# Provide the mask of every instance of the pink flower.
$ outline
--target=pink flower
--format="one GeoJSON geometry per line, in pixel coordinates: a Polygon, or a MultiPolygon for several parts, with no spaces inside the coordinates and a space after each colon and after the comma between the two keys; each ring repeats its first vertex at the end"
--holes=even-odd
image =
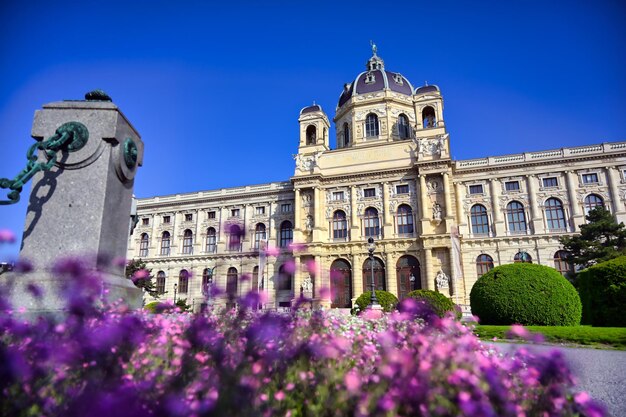
{"type": "Polygon", "coordinates": [[[7,229],[0,229],[0,243],[14,243],[16,240],[15,234],[11,231],[7,229]]]}
{"type": "Polygon", "coordinates": [[[344,382],[347,390],[351,393],[355,393],[359,390],[360,384],[360,379],[355,371],[349,371],[344,377],[344,382]]]}
{"type": "Polygon", "coordinates": [[[512,325],[507,333],[507,337],[511,337],[516,338],[514,337],[525,339],[529,337],[530,333],[524,327],[520,325],[516,324],[512,325]]]}
{"type": "Polygon", "coordinates": [[[576,394],[575,393],[574,400],[577,404],[582,405],[586,404],[590,400],[590,396],[585,392],[584,391],[576,394]]]}
{"type": "Polygon", "coordinates": [[[277,401],[281,401],[284,400],[285,396],[285,395],[283,391],[279,391],[275,393],[274,397],[277,401]]]}

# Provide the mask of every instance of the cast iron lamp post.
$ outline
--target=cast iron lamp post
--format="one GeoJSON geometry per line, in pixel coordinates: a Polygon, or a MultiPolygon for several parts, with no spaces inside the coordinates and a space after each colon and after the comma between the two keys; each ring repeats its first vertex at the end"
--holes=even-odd
{"type": "Polygon", "coordinates": [[[212,282],[212,275],[207,277],[207,281],[203,288],[204,301],[201,305],[201,313],[205,313],[208,307],[210,299],[210,295],[212,282]]]}
{"type": "Polygon", "coordinates": [[[371,299],[370,304],[367,308],[379,310],[382,308],[378,302],[375,291],[374,266],[374,253],[376,246],[372,237],[369,237],[368,240],[368,246],[367,246],[369,254],[370,263],[371,271],[371,299]]]}
{"type": "Polygon", "coordinates": [[[176,304],[176,299],[177,289],[177,285],[175,282],[174,287],[174,304],[176,304]]]}

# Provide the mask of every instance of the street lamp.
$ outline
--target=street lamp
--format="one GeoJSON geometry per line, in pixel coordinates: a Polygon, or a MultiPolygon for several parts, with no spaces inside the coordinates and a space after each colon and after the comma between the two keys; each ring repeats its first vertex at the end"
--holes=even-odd
{"type": "Polygon", "coordinates": [[[202,304],[201,305],[201,313],[205,313],[207,310],[209,304],[212,280],[212,275],[208,275],[206,281],[205,285],[203,287],[202,291],[204,296],[204,300],[202,304]]]}
{"type": "Polygon", "coordinates": [[[374,266],[374,253],[376,246],[372,237],[369,237],[367,243],[368,243],[367,247],[369,254],[370,263],[371,271],[371,299],[369,307],[371,309],[379,310],[382,308],[378,302],[375,291],[374,266]]]}
{"type": "Polygon", "coordinates": [[[174,285],[174,304],[176,304],[176,301],[177,287],[178,286],[175,282],[174,285]]]}

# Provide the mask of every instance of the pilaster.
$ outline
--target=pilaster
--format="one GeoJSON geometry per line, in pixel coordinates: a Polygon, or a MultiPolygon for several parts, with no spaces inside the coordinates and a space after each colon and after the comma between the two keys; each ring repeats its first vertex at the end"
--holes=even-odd
{"type": "Polygon", "coordinates": [[[383,231],[382,235],[385,237],[390,237],[394,235],[392,217],[390,213],[389,206],[389,183],[384,181],[382,185],[383,187],[383,231]]]}
{"type": "Polygon", "coordinates": [[[388,291],[396,295],[398,294],[397,279],[397,274],[393,254],[389,252],[385,254],[386,271],[387,287],[388,291]]]}
{"type": "Polygon", "coordinates": [[[492,206],[493,217],[494,223],[494,231],[495,236],[502,236],[505,234],[505,230],[503,218],[502,213],[499,202],[500,192],[500,181],[496,178],[490,178],[490,190],[492,206]]]}
{"type": "Polygon", "coordinates": [[[442,178],[445,202],[445,216],[446,232],[451,232],[451,227],[454,223],[454,209],[452,204],[450,184],[449,181],[449,175],[446,171],[442,174],[442,178]]]}
{"type": "Polygon", "coordinates": [[[612,204],[613,213],[616,217],[618,223],[626,221],[626,212],[624,209],[624,205],[621,200],[620,193],[618,187],[619,182],[620,182],[618,170],[614,167],[607,167],[607,173],[612,204]]]}
{"type": "Polygon", "coordinates": [[[536,234],[545,232],[542,216],[538,205],[537,198],[537,177],[534,175],[526,175],[526,179],[529,192],[528,191],[531,210],[531,216],[532,232],[536,234]]]}
{"type": "Polygon", "coordinates": [[[422,288],[429,290],[436,290],[434,283],[432,260],[432,250],[429,248],[424,248],[424,264],[425,268],[423,280],[422,284],[422,288]]]}
{"type": "Polygon", "coordinates": [[[578,179],[576,173],[570,170],[565,172],[566,174],[568,193],[568,197],[570,201],[571,218],[570,225],[572,231],[578,230],[579,226],[585,223],[584,215],[582,212],[578,197],[576,191],[578,187],[578,179]]]}

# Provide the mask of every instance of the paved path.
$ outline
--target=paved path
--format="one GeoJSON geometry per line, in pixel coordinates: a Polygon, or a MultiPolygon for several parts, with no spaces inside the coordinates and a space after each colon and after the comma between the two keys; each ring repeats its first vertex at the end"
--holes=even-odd
{"type": "MultiPolygon", "coordinates": [[[[586,348],[576,348],[542,345],[523,345],[543,354],[557,348],[564,353],[570,365],[570,369],[578,379],[577,389],[586,391],[596,400],[603,403],[607,408],[612,417],[626,417],[626,351],[605,350],[586,348]]],[[[523,346],[514,344],[494,343],[494,345],[506,351],[512,350],[516,346],[523,346]]]]}

